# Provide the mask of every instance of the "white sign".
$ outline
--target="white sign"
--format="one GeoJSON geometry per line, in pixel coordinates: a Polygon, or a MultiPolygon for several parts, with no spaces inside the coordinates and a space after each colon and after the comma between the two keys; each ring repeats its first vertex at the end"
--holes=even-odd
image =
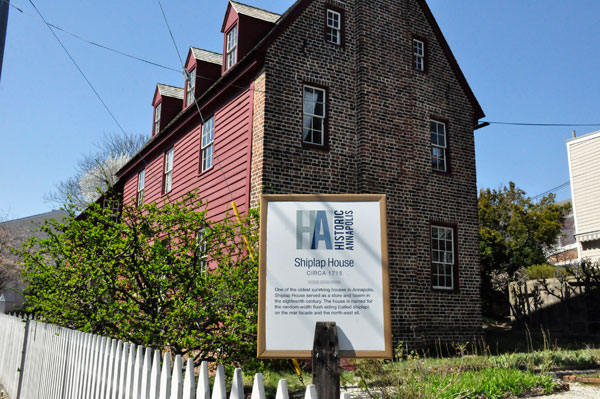
{"type": "Polygon", "coordinates": [[[316,321],[336,322],[341,356],[346,357],[392,357],[388,274],[387,265],[387,232],[385,195],[321,195],[317,196],[285,195],[263,195],[261,201],[261,232],[258,358],[311,357],[316,321]]]}

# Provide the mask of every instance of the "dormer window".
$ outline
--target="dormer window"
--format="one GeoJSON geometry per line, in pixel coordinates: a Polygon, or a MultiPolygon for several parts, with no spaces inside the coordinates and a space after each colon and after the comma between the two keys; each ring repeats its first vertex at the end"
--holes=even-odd
{"type": "Polygon", "coordinates": [[[195,93],[196,75],[196,71],[195,69],[189,72],[189,80],[187,81],[186,88],[186,106],[188,106],[193,103],[195,102],[195,93]]]}
{"type": "Polygon", "coordinates": [[[226,46],[227,44],[226,51],[226,70],[230,69],[237,61],[237,24],[227,33],[226,46]]]}
{"type": "Polygon", "coordinates": [[[155,134],[159,133],[160,129],[160,125],[161,107],[162,103],[158,103],[155,108],[154,123],[154,134],[155,134]]]}

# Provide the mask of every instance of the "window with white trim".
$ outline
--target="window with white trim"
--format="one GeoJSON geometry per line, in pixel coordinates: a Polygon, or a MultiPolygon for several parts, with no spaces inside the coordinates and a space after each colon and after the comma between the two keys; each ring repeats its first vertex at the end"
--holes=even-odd
{"type": "Polygon", "coordinates": [[[238,29],[236,24],[227,34],[226,39],[226,70],[230,69],[237,61],[237,44],[238,40],[237,33],[238,29]]]}
{"type": "Polygon", "coordinates": [[[201,173],[209,169],[213,166],[214,139],[214,124],[215,120],[214,116],[207,120],[206,120],[202,127],[201,156],[201,173]]]}
{"type": "Polygon", "coordinates": [[[432,284],[434,289],[439,289],[452,290],[455,286],[454,280],[456,263],[454,233],[454,229],[450,227],[437,226],[431,225],[431,250],[432,272],[432,284]]]}
{"type": "Polygon", "coordinates": [[[186,105],[189,105],[195,102],[195,93],[196,75],[196,71],[195,69],[189,72],[189,80],[187,80],[186,88],[186,105]]]}
{"type": "Polygon", "coordinates": [[[447,159],[446,155],[447,145],[446,127],[445,123],[432,120],[430,122],[430,128],[432,152],[432,166],[435,171],[447,172],[447,159]]]}
{"type": "Polygon", "coordinates": [[[304,85],[303,108],[303,142],[309,144],[320,146],[325,146],[325,129],[326,107],[325,101],[326,95],[326,91],[320,88],[304,85]]]}
{"type": "Polygon", "coordinates": [[[145,187],[145,169],[142,170],[142,171],[138,173],[138,177],[137,198],[137,205],[142,207],[143,203],[145,187]]]}
{"type": "Polygon", "coordinates": [[[200,268],[202,275],[206,272],[208,264],[208,243],[207,238],[209,233],[209,229],[202,229],[196,233],[196,254],[197,264],[200,268]]]}
{"type": "Polygon", "coordinates": [[[174,149],[172,148],[165,153],[164,170],[164,178],[163,176],[164,184],[163,191],[165,194],[170,192],[172,188],[173,163],[174,153],[174,149]]]}
{"type": "Polygon", "coordinates": [[[155,134],[159,133],[160,129],[160,119],[161,113],[162,103],[158,103],[155,108],[154,123],[154,134],[155,134]]]}
{"type": "Polygon", "coordinates": [[[417,39],[413,39],[413,66],[415,70],[421,71],[425,71],[425,42],[417,39]]]}
{"type": "Polygon", "coordinates": [[[334,44],[338,45],[342,45],[342,34],[341,30],[342,18],[341,13],[327,8],[327,14],[326,37],[327,41],[334,44]]]}

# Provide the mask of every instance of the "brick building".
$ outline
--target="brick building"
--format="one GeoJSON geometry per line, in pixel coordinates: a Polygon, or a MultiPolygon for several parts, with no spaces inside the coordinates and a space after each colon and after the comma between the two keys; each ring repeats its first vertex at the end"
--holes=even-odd
{"type": "Polygon", "coordinates": [[[191,47],[185,65],[189,78],[182,89],[159,84],[155,92],[153,135],[145,147],[119,172],[125,201],[151,202],[177,198],[197,187],[208,202],[209,217],[219,220],[235,200],[242,211],[257,206],[260,193],[385,193],[388,199],[389,245],[393,338],[416,345],[472,339],[481,329],[479,248],[475,162],[473,130],[484,115],[425,1],[421,0],[297,0],[282,16],[231,1],[227,7],[223,24],[223,55],[191,47]]]}

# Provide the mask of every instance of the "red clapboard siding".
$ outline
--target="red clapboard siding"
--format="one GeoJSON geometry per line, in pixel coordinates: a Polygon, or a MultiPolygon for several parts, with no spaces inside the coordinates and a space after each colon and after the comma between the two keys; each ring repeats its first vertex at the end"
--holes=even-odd
{"type": "MultiPolygon", "coordinates": [[[[200,152],[201,126],[183,126],[175,135],[172,190],[169,194],[169,201],[175,201],[181,199],[183,195],[197,188],[202,199],[207,204],[208,216],[211,220],[220,221],[231,208],[231,201],[234,199],[241,213],[248,211],[249,183],[248,179],[250,166],[248,162],[251,142],[251,116],[252,110],[251,91],[245,91],[225,105],[215,113],[215,127],[213,167],[200,174],[200,152]]],[[[164,152],[154,154],[146,163],[145,191],[144,203],[154,202],[161,203],[166,199],[162,192],[164,160],[164,152]]],[[[130,175],[124,185],[124,201],[135,200],[137,192],[137,173],[130,175]]],[[[203,115],[206,120],[213,115],[203,115]]]]}

